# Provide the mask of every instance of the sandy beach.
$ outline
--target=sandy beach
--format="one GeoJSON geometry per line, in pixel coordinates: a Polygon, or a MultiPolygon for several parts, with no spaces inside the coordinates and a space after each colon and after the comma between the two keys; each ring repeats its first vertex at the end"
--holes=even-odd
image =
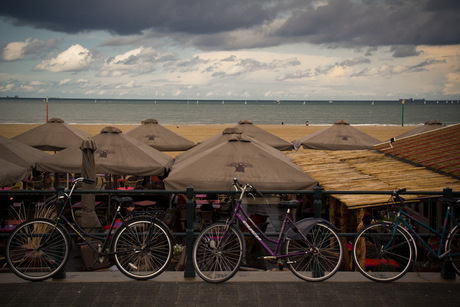
{"type": "MultiPolygon", "coordinates": [[[[231,125],[163,125],[163,126],[188,139],[196,143],[200,142],[221,132],[226,128],[233,126],[231,125]]],[[[285,125],[256,125],[259,127],[289,142],[295,140],[304,136],[325,128],[326,126],[285,125]]],[[[382,141],[384,141],[415,128],[412,126],[354,126],[358,129],[382,141]]],[[[35,127],[40,125],[34,124],[0,124],[0,135],[11,138],[35,127]]],[[[97,135],[106,125],[76,125],[74,126],[92,135],[97,135]]],[[[138,125],[111,125],[118,128],[123,132],[127,132],[138,125]]]]}

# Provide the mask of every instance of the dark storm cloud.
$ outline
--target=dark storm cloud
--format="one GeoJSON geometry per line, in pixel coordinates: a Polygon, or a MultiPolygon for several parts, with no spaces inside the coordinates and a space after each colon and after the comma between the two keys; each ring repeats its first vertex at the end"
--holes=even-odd
{"type": "Polygon", "coordinates": [[[381,1],[375,0],[363,1],[341,0],[330,0],[326,6],[320,6],[313,10],[300,10],[294,13],[276,33],[281,36],[304,38],[310,42],[320,44],[333,44],[366,46],[399,45],[405,44],[414,45],[444,45],[460,43],[460,31],[458,25],[458,18],[460,11],[460,1],[452,0],[391,0],[381,1]]]}
{"type": "Polygon", "coordinates": [[[222,1],[218,0],[132,0],[128,1],[120,0],[83,0],[73,1],[51,0],[2,0],[0,6],[0,15],[13,18],[18,25],[27,25],[67,33],[76,33],[91,30],[106,30],[125,35],[139,33],[143,30],[151,28],[166,32],[181,32],[197,34],[222,32],[240,28],[251,27],[260,22],[272,19],[275,13],[273,7],[266,7],[264,4],[271,1],[245,0],[222,1]]]}
{"type": "Polygon", "coordinates": [[[420,54],[422,52],[418,51],[417,51],[416,47],[411,45],[405,45],[401,46],[392,46],[390,50],[391,51],[393,52],[393,57],[403,57],[416,56],[420,54]]]}
{"type": "MultiPolygon", "coordinates": [[[[458,18],[460,11],[460,1],[454,0],[304,0],[166,0],[84,0],[74,1],[52,0],[1,0],[0,5],[0,16],[9,17],[16,25],[26,25],[60,32],[73,33],[95,30],[104,30],[121,35],[141,34],[146,32],[155,33],[160,37],[166,35],[175,40],[188,43],[204,49],[231,49],[264,47],[292,43],[306,42],[337,47],[412,45],[447,45],[460,43],[460,31],[458,25],[458,18]],[[251,31],[242,34],[235,36],[237,30],[251,31]]],[[[400,54],[394,56],[405,56],[402,49],[400,54]]]]}

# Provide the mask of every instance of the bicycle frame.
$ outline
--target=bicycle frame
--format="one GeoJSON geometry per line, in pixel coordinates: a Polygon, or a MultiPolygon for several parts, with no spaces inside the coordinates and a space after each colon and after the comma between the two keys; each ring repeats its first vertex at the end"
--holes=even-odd
{"type": "MultiPolygon", "coordinates": [[[[74,183],[69,193],[61,192],[60,195],[58,191],[58,200],[65,198],[65,202],[62,208],[57,208],[58,212],[55,222],[54,232],[57,225],[59,224],[70,227],[74,231],[77,236],[81,238],[86,245],[101,257],[105,256],[109,256],[113,254],[110,250],[111,235],[113,230],[115,229],[115,224],[119,218],[122,224],[123,225],[127,225],[125,217],[121,213],[120,211],[122,203],[118,203],[117,207],[108,232],[104,237],[103,243],[96,248],[91,243],[87,238],[91,238],[101,240],[101,236],[96,236],[89,233],[85,231],[76,223],[72,209],[71,197],[75,187],[74,183]],[[69,208],[72,212],[72,219],[71,221],[65,217],[63,213],[66,208],[69,208]]],[[[46,244],[46,241],[42,244],[46,244]]]]}
{"type": "MultiPolygon", "coordinates": [[[[303,239],[311,245],[307,238],[298,229],[294,222],[290,216],[290,209],[288,209],[284,217],[280,231],[277,239],[273,239],[267,236],[256,224],[250,217],[247,213],[242,206],[241,197],[236,201],[236,205],[233,211],[231,218],[227,221],[227,225],[233,225],[236,221],[240,221],[248,230],[257,241],[269,255],[261,258],[266,259],[276,259],[283,258],[305,254],[305,252],[294,253],[285,255],[283,254],[279,254],[282,246],[285,240],[283,238],[287,229],[287,226],[289,226],[302,236],[303,239]],[[266,242],[269,242],[275,244],[275,248],[271,249],[266,242]]],[[[241,193],[244,194],[244,191],[241,193]]]]}
{"type": "Polygon", "coordinates": [[[394,224],[395,224],[392,235],[396,235],[396,228],[401,224],[405,226],[412,238],[417,238],[428,251],[434,256],[440,259],[453,256],[458,256],[460,253],[449,254],[450,251],[445,251],[442,253],[444,245],[447,239],[448,233],[448,222],[450,221],[454,222],[458,226],[460,226],[451,210],[451,205],[447,206],[444,218],[443,225],[440,231],[436,230],[415,218],[403,210],[402,207],[404,204],[404,200],[400,201],[402,205],[398,211],[394,224]],[[414,228],[405,218],[428,230],[430,233],[440,237],[440,241],[437,250],[433,249],[415,230],[414,228]]]}

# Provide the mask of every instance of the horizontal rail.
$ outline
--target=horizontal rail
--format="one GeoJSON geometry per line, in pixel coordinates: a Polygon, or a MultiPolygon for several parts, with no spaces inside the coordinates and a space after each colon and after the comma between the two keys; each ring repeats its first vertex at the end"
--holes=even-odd
{"type": "MultiPolygon", "coordinates": [[[[184,190],[130,190],[126,191],[114,190],[74,190],[73,196],[86,194],[105,195],[122,195],[126,196],[135,195],[165,195],[182,194],[186,195],[187,199],[186,228],[185,232],[173,234],[177,236],[185,237],[187,257],[184,274],[185,277],[194,277],[195,273],[192,261],[192,254],[194,239],[197,233],[193,231],[193,226],[194,204],[193,199],[196,194],[237,194],[240,192],[227,190],[195,190],[192,186],[184,190]]],[[[393,191],[326,191],[318,187],[313,190],[259,190],[263,194],[310,194],[314,195],[314,216],[318,218],[321,217],[322,205],[322,199],[324,195],[352,194],[361,195],[368,194],[391,195],[393,191]]],[[[52,195],[57,192],[54,190],[0,190],[0,198],[2,195],[11,196],[31,196],[52,195]]],[[[454,191],[448,187],[440,191],[407,191],[400,194],[409,195],[427,195],[443,196],[448,198],[460,196],[460,191],[454,191]]],[[[341,234],[341,236],[351,237],[356,234],[341,234]]],[[[277,236],[278,234],[274,233],[269,235],[277,236]]],[[[0,233],[0,237],[6,235],[0,233]]]]}

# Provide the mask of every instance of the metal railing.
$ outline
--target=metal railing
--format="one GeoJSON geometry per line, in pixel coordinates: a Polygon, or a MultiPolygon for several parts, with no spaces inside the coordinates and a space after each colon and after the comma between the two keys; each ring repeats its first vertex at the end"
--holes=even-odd
{"type": "MultiPolygon", "coordinates": [[[[194,197],[198,194],[235,194],[238,192],[225,190],[196,190],[192,187],[189,187],[185,190],[113,190],[75,190],[73,196],[88,194],[105,195],[109,196],[109,201],[111,195],[135,196],[142,195],[162,195],[183,194],[187,197],[186,212],[186,228],[185,232],[174,232],[173,235],[185,237],[186,250],[187,255],[184,273],[184,277],[194,277],[195,273],[192,261],[192,252],[195,234],[194,229],[194,197]]],[[[323,197],[327,195],[338,195],[342,194],[361,195],[369,194],[380,195],[391,195],[392,191],[328,191],[322,190],[319,186],[313,190],[266,190],[260,191],[263,195],[274,194],[297,194],[295,195],[309,194],[314,196],[314,209],[313,213],[316,218],[321,217],[323,197]]],[[[49,196],[54,194],[55,190],[0,190],[0,196],[5,195],[13,197],[18,196],[49,196]]],[[[449,188],[445,188],[441,191],[407,191],[401,194],[412,195],[441,196],[448,198],[460,197],[460,191],[454,191],[449,188]]],[[[356,235],[355,233],[342,233],[338,235],[349,237],[356,235]]],[[[7,233],[3,233],[2,236],[7,236],[7,233]]]]}

